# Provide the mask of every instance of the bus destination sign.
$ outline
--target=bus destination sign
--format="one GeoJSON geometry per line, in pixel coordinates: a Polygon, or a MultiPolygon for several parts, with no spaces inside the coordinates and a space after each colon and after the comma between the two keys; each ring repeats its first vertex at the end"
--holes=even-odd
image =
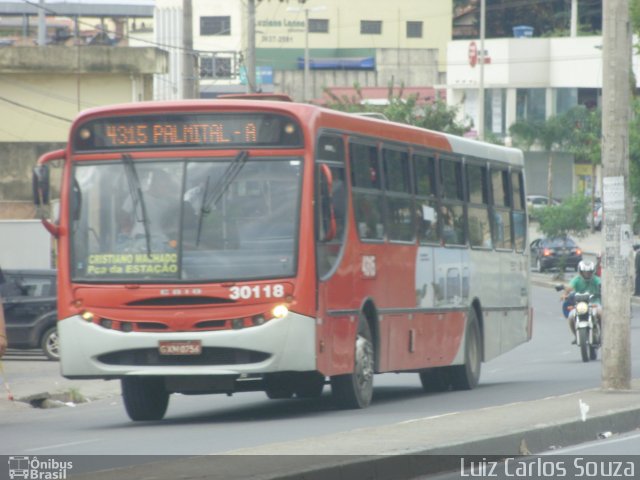
{"type": "Polygon", "coordinates": [[[79,152],[88,151],[202,147],[211,148],[257,147],[264,146],[300,147],[302,143],[301,131],[295,121],[288,117],[269,113],[236,114],[228,113],[218,114],[185,114],[103,118],[87,122],[76,129],[74,137],[74,150],[79,152]]]}

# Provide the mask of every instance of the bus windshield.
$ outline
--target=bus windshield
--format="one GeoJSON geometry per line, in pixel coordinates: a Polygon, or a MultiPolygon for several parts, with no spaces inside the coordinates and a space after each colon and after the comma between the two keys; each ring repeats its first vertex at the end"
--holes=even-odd
{"type": "Polygon", "coordinates": [[[292,276],[295,272],[302,162],[300,158],[286,157],[255,158],[244,151],[234,157],[207,159],[154,160],[132,160],[127,154],[118,160],[77,163],[73,171],[73,187],[70,205],[71,223],[72,278],[77,281],[146,281],[150,282],[201,281],[229,281],[292,276]]]}

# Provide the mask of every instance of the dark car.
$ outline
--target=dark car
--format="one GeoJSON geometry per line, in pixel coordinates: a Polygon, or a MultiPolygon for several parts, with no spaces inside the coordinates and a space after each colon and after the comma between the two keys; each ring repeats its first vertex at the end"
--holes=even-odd
{"type": "Polygon", "coordinates": [[[41,348],[46,356],[52,360],[59,360],[59,350],[56,324],[57,320],[57,304],[56,295],[57,287],[55,270],[3,270],[5,283],[0,284],[0,292],[3,302],[9,348],[24,349],[41,348]]]}
{"type": "Polygon", "coordinates": [[[564,269],[570,269],[577,270],[578,263],[582,260],[582,251],[572,238],[541,238],[533,241],[530,246],[531,260],[532,265],[537,271],[542,272],[549,269],[560,268],[564,265],[564,269]]]}

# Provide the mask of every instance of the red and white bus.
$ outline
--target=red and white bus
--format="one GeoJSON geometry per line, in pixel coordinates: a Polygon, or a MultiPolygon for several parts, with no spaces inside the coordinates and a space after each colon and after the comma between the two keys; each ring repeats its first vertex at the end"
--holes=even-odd
{"type": "Polygon", "coordinates": [[[226,99],[139,103],[91,109],[80,114],[72,125],[67,148],[41,156],[34,178],[36,201],[45,203],[49,161],[62,160],[59,221],[42,220],[58,240],[59,299],[58,303],[61,367],[64,377],[82,379],[120,379],[127,413],[134,420],[162,419],[171,393],[198,394],[264,390],[270,398],[319,397],[328,378],[335,401],[344,408],[364,408],[371,402],[374,373],[417,371],[425,390],[473,388],[478,382],[482,363],[531,339],[526,211],[522,152],[409,126],[291,102],[226,99]]]}

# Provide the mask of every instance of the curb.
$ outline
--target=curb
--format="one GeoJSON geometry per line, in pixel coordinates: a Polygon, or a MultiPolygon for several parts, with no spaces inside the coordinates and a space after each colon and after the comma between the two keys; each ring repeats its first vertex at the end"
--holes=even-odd
{"type": "Polygon", "coordinates": [[[116,476],[119,480],[194,478],[237,480],[250,478],[259,480],[298,479],[312,480],[365,478],[374,480],[402,480],[451,471],[460,471],[461,458],[468,460],[481,455],[485,460],[532,455],[560,447],[595,440],[604,432],[625,433],[640,427],[640,382],[634,380],[634,389],[627,392],[606,392],[595,389],[532,401],[467,411],[306,439],[302,442],[283,442],[201,457],[167,459],[158,457],[159,462],[73,476],[75,480],[110,480],[116,476]],[[587,403],[593,413],[583,421],[578,406],[587,403]]]}

